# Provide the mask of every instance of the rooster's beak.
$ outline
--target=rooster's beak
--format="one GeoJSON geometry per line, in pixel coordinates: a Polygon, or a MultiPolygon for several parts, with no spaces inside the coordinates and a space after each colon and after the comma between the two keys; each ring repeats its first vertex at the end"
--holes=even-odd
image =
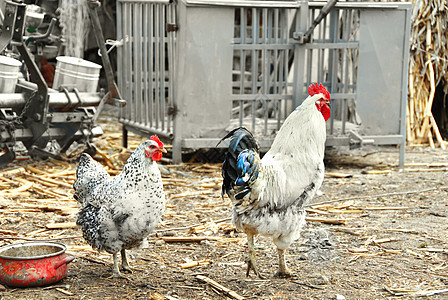
{"type": "Polygon", "coordinates": [[[158,150],[163,153],[167,153],[167,150],[165,148],[162,148],[158,150]]]}

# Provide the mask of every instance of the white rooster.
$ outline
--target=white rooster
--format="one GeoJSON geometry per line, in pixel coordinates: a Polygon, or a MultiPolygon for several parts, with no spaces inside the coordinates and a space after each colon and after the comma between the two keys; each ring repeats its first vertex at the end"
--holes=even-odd
{"type": "Polygon", "coordinates": [[[81,156],[77,171],[77,178],[74,184],[74,198],[78,201],[79,207],[77,223],[81,228],[85,239],[93,248],[106,251],[113,254],[114,265],[113,270],[113,277],[122,277],[118,265],[118,252],[121,252],[122,262],[122,270],[131,271],[124,250],[139,246],[146,242],[147,235],[152,232],[158,223],[165,208],[165,198],[160,171],[156,163],[166,151],[162,143],[157,136],[152,136],[150,139],[140,144],[130,156],[121,173],[112,178],[101,165],[85,153],[81,156]]]}
{"type": "Polygon", "coordinates": [[[258,146],[252,134],[246,129],[242,127],[235,129],[225,136],[221,141],[231,137],[229,148],[222,166],[223,183],[222,192],[227,194],[233,202],[233,221],[237,228],[247,234],[248,244],[247,277],[252,268],[256,275],[263,279],[256,264],[254,245],[254,236],[259,235],[271,237],[278,249],[279,267],[276,277],[290,277],[291,273],[286,266],[285,255],[286,249],[299,237],[301,230],[305,223],[305,212],[304,207],[313,197],[322,184],[324,177],[324,153],[326,137],[326,129],[325,122],[330,116],[330,109],[328,105],[330,100],[330,94],[322,85],[314,84],[309,87],[308,91],[310,96],[287,117],[277,134],[269,151],[260,159],[258,146]]]}

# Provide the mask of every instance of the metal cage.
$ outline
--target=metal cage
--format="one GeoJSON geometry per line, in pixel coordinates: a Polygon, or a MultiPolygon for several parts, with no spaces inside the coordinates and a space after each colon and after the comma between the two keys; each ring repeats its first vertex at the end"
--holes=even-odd
{"type": "Polygon", "coordinates": [[[400,165],[404,163],[407,84],[411,3],[339,2],[330,10],[326,10],[325,2],[291,1],[181,0],[177,2],[118,0],[118,37],[123,40],[123,46],[119,49],[118,84],[129,104],[122,111],[120,120],[125,128],[146,135],[155,133],[172,141],[174,162],[180,162],[182,148],[214,148],[221,137],[237,126],[245,126],[254,132],[262,147],[269,147],[276,133],[289,113],[306,98],[308,84],[321,81],[328,89],[333,99],[331,119],[327,123],[327,146],[360,146],[366,143],[400,145],[400,165]],[[308,37],[308,30],[311,26],[315,27],[308,37]]]}

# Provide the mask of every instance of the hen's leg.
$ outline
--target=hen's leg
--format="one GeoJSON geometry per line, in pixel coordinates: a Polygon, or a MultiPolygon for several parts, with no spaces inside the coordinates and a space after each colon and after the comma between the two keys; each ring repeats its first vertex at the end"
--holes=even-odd
{"type": "Polygon", "coordinates": [[[116,253],[113,253],[113,259],[114,263],[113,268],[113,277],[120,278],[122,278],[123,277],[120,272],[118,264],[118,252],[114,252],[116,253]]]}
{"type": "Polygon", "coordinates": [[[132,270],[129,265],[127,259],[125,249],[122,249],[121,251],[122,263],[121,268],[124,272],[125,271],[132,273],[132,270]]]}
{"type": "Polygon", "coordinates": [[[247,236],[248,244],[248,251],[247,268],[246,277],[250,276],[249,275],[250,270],[253,269],[254,273],[261,279],[265,279],[264,278],[260,273],[257,266],[256,261],[254,246],[254,236],[248,232],[247,236]]]}
{"type": "Polygon", "coordinates": [[[287,278],[292,276],[292,275],[291,271],[287,268],[286,264],[285,255],[286,250],[277,248],[278,252],[279,260],[279,268],[277,272],[274,276],[280,278],[287,278]]]}

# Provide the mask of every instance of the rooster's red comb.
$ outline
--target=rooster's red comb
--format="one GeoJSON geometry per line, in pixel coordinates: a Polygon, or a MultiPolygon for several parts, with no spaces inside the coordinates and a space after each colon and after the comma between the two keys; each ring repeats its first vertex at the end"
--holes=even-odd
{"type": "Polygon", "coordinates": [[[150,140],[154,141],[158,144],[159,148],[163,148],[163,143],[162,143],[157,135],[154,135],[150,137],[150,140]]]}
{"type": "Polygon", "coordinates": [[[308,92],[310,96],[312,96],[321,93],[324,95],[325,99],[325,100],[329,101],[330,99],[330,95],[326,88],[321,84],[315,83],[316,84],[311,84],[308,89],[308,92]]]}

